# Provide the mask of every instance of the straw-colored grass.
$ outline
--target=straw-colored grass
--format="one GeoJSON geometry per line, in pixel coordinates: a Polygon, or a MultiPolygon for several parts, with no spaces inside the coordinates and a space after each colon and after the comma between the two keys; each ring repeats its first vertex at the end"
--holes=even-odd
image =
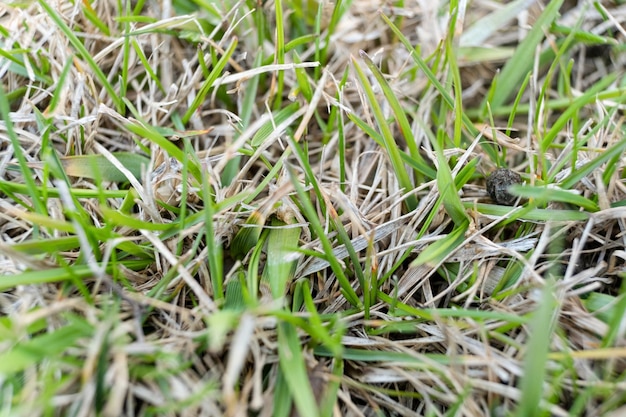
{"type": "Polygon", "coordinates": [[[613,1],[422,1],[412,2],[270,0],[266,1],[34,1],[0,4],[0,416],[620,416],[626,414],[626,294],[624,82],[626,7],[613,1]],[[518,173],[523,183],[498,190],[506,198],[493,202],[486,189],[487,177],[501,167],[518,173]]]}

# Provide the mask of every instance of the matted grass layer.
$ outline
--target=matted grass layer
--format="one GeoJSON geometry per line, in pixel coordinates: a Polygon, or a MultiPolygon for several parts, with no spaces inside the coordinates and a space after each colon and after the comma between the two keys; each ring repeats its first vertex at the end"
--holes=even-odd
{"type": "Polygon", "coordinates": [[[418,1],[412,2],[271,0],[267,1],[39,1],[5,2],[0,6],[0,410],[1,416],[510,416],[620,416],[626,414],[626,333],[624,133],[626,7],[619,1],[418,1]],[[519,173],[522,182],[508,187],[492,181],[487,192],[487,177],[499,167],[519,173]]]}

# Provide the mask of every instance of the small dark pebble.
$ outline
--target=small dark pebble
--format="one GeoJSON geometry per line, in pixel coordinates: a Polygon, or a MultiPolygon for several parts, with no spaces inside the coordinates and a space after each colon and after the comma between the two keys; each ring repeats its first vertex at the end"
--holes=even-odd
{"type": "Polygon", "coordinates": [[[521,184],[522,180],[521,176],[512,170],[504,168],[500,168],[493,172],[487,179],[487,192],[492,200],[496,203],[502,205],[513,205],[518,197],[511,195],[508,191],[509,187],[514,184],[521,184]]]}

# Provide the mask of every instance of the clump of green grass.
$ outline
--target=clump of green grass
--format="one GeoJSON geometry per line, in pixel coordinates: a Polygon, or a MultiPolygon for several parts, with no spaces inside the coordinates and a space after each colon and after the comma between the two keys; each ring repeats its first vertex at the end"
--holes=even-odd
{"type": "Polygon", "coordinates": [[[206,3],[175,0],[167,7],[147,2],[13,3],[0,7],[0,153],[0,268],[0,413],[8,415],[305,415],[609,415],[624,404],[624,362],[623,207],[623,86],[620,14],[601,2],[575,7],[561,0],[539,5],[520,0],[503,4],[458,1],[412,5],[401,3],[283,1],[206,3]],[[517,171],[525,182],[508,190],[518,198],[515,206],[496,205],[485,193],[485,177],[501,166],[517,171]]]}

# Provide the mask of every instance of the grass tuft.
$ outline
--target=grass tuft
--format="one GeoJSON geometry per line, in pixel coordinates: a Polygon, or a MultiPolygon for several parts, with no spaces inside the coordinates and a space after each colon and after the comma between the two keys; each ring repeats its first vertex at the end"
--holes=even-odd
{"type": "Polygon", "coordinates": [[[207,416],[499,415],[616,416],[623,410],[625,349],[624,184],[624,15],[618,2],[514,1],[387,2],[327,0],[122,2],[118,1],[38,2],[2,3],[0,14],[0,415],[207,416]],[[490,174],[501,167],[515,171],[523,182],[504,189],[516,197],[513,207],[491,201],[486,185],[490,174]]]}

